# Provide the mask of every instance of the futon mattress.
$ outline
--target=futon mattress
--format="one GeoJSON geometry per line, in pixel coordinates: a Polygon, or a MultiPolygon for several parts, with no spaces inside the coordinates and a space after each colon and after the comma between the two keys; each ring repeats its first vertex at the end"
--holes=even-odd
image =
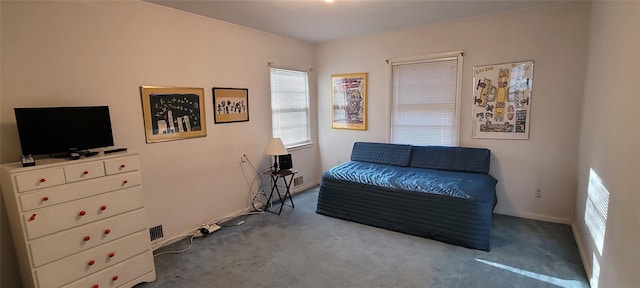
{"type": "Polygon", "coordinates": [[[409,234],[438,240],[466,247],[488,251],[491,247],[489,242],[492,212],[496,203],[495,186],[497,182],[493,177],[487,174],[407,167],[403,167],[356,161],[349,161],[328,170],[323,174],[316,213],[409,234]]]}

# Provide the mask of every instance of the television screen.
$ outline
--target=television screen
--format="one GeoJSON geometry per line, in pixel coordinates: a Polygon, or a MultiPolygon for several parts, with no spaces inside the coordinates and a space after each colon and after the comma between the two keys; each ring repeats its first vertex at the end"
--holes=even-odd
{"type": "Polygon", "coordinates": [[[14,108],[22,152],[23,155],[32,155],[66,153],[74,151],[87,153],[89,149],[112,146],[114,145],[109,111],[109,106],[86,106],[84,107],[49,107],[27,108],[14,108]]]}

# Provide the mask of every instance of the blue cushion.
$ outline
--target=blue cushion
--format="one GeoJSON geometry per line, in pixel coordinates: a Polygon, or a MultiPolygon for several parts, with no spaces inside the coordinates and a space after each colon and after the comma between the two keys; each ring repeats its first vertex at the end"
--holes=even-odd
{"type": "Polygon", "coordinates": [[[490,165],[490,150],[481,148],[452,147],[434,146],[413,146],[412,155],[409,167],[434,169],[466,172],[483,173],[488,174],[490,165]]]}
{"type": "Polygon", "coordinates": [[[411,157],[412,146],[410,145],[366,142],[356,142],[353,147],[350,160],[354,161],[358,161],[381,164],[399,166],[405,167],[409,165],[411,157]]]}

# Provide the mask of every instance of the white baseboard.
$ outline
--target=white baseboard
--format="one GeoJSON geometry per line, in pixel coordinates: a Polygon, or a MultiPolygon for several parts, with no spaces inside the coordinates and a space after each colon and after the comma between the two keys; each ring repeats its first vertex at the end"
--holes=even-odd
{"type": "Polygon", "coordinates": [[[319,185],[321,183],[315,182],[311,183],[303,184],[302,186],[292,187],[291,190],[292,195],[300,192],[305,191],[309,189],[319,185]]]}
{"type": "Polygon", "coordinates": [[[533,213],[524,212],[508,211],[502,211],[495,209],[494,213],[505,215],[513,216],[517,217],[530,219],[543,221],[548,222],[564,224],[571,225],[573,220],[552,216],[544,215],[533,213]]]}
{"type": "Polygon", "coordinates": [[[579,233],[575,226],[575,223],[572,223],[571,226],[572,232],[581,258],[586,275],[588,280],[592,279],[592,272],[591,261],[586,261],[590,259],[589,257],[588,259],[586,252],[585,247],[582,241],[579,233]]]}
{"type": "MultiPolygon", "coordinates": [[[[158,249],[169,245],[179,241],[185,238],[191,237],[197,229],[201,227],[202,223],[197,226],[195,226],[187,230],[165,239],[164,237],[155,240],[151,242],[152,250],[154,251],[158,249]]],[[[220,218],[219,217],[220,221],[227,220],[244,215],[251,212],[252,208],[250,206],[235,211],[228,215],[224,217],[220,218]]]]}
{"type": "MultiPolygon", "coordinates": [[[[165,238],[160,238],[155,240],[151,242],[152,250],[156,250],[160,248],[174,243],[183,239],[191,236],[200,226],[196,226],[198,227],[193,227],[187,230],[177,234],[171,237],[165,238]]],[[[235,211],[224,217],[219,219],[230,219],[244,215],[252,211],[252,207],[250,205],[235,211]]],[[[293,195],[319,185],[319,182],[312,182],[296,187],[291,187],[290,193],[293,195]]]]}

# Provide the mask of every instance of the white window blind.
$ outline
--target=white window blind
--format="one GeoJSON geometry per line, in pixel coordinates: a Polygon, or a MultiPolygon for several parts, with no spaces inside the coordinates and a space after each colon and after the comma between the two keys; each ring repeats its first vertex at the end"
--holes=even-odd
{"type": "Polygon", "coordinates": [[[273,137],[280,137],[287,148],[294,146],[302,145],[310,142],[308,77],[307,72],[270,68],[271,90],[272,130],[273,137]]]}
{"type": "Polygon", "coordinates": [[[437,59],[433,59],[392,64],[392,105],[391,142],[404,144],[454,146],[458,146],[459,112],[458,106],[459,98],[459,63],[459,56],[437,59]]]}

